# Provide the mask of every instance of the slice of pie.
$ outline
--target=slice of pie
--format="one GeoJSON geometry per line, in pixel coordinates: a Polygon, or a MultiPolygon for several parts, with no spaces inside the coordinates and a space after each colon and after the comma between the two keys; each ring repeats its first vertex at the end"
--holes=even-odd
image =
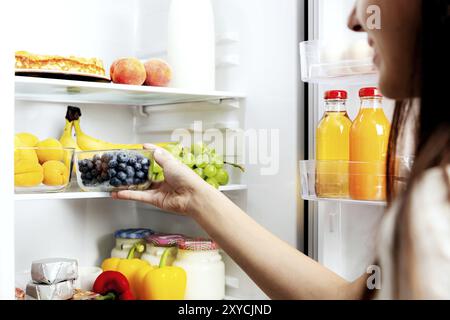
{"type": "Polygon", "coordinates": [[[61,56],[41,55],[32,54],[25,51],[17,51],[15,55],[15,67],[17,71],[24,70],[43,70],[60,71],[81,73],[105,76],[105,69],[102,60],[95,58],[85,58],[72,56],[66,57],[61,56]]]}

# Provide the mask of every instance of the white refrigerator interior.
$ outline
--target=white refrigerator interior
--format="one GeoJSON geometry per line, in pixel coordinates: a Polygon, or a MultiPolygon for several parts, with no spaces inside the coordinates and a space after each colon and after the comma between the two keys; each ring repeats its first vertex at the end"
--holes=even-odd
{"type": "MultiPolygon", "coordinates": [[[[299,196],[298,161],[303,158],[304,120],[303,92],[299,77],[298,44],[303,38],[304,12],[302,1],[290,0],[212,0],[215,18],[216,90],[227,92],[239,92],[234,99],[198,103],[164,104],[147,107],[130,103],[109,103],[93,102],[83,95],[78,102],[72,97],[65,102],[63,98],[53,99],[52,93],[35,95],[33,85],[11,76],[8,80],[11,86],[16,80],[16,98],[14,110],[12,103],[5,105],[10,110],[8,120],[2,119],[1,124],[9,122],[15,125],[14,132],[32,132],[42,139],[61,136],[67,105],[74,105],[82,108],[82,129],[93,136],[118,143],[169,141],[173,130],[187,128],[199,132],[209,129],[236,132],[244,131],[247,141],[256,136],[260,151],[255,162],[249,161],[248,150],[256,145],[248,142],[235,152],[226,155],[246,160],[246,173],[232,172],[231,182],[236,188],[223,192],[258,222],[295,247],[303,250],[303,203],[299,196]],[[202,128],[195,127],[201,121],[202,128]]],[[[162,232],[182,233],[194,236],[207,235],[191,219],[161,212],[151,207],[129,202],[114,202],[105,194],[82,194],[76,192],[65,198],[57,195],[14,196],[15,211],[6,206],[2,222],[14,217],[14,240],[3,244],[14,251],[15,259],[7,259],[11,254],[1,255],[0,268],[1,279],[13,279],[16,272],[16,280],[28,270],[33,260],[51,257],[77,258],[81,266],[99,265],[109,254],[114,245],[113,232],[119,229],[135,227],[146,227],[162,232]]],[[[24,50],[34,53],[97,57],[102,59],[107,70],[114,60],[121,57],[134,56],[143,60],[154,57],[167,59],[169,0],[129,0],[125,1],[91,0],[64,1],[50,0],[29,1],[15,0],[0,4],[1,12],[11,12],[12,50],[24,50]]],[[[227,283],[226,294],[228,299],[257,299],[266,297],[240,268],[225,254],[227,283]]],[[[0,282],[0,298],[12,299],[14,295],[10,281],[0,282]]],[[[12,138],[12,127],[4,135],[2,127],[2,141],[12,138]]],[[[12,188],[3,178],[0,182],[2,191],[12,188]]]]}

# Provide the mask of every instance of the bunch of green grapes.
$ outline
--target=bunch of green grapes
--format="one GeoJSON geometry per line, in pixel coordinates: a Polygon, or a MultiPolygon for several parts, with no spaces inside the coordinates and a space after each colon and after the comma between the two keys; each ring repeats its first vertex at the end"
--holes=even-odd
{"type": "MultiPolygon", "coordinates": [[[[224,161],[223,156],[218,155],[215,149],[211,148],[200,142],[192,145],[191,148],[183,148],[183,146],[179,144],[165,144],[163,147],[171,153],[175,157],[191,169],[209,184],[218,189],[221,186],[227,185],[229,182],[229,174],[224,168],[224,161]]],[[[164,176],[163,169],[155,162],[153,166],[153,181],[159,182],[164,180],[164,176]]]]}

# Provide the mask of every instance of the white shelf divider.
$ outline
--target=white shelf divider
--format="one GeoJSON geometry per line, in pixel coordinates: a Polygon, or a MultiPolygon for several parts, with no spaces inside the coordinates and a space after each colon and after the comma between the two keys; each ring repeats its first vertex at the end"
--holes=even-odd
{"type": "MultiPolygon", "coordinates": [[[[25,201],[48,200],[75,200],[98,199],[104,199],[111,198],[110,193],[104,192],[84,192],[80,190],[72,189],[67,190],[69,191],[58,193],[46,193],[24,194],[16,194],[14,197],[16,201],[25,201]]],[[[222,192],[226,192],[239,191],[247,190],[247,186],[239,184],[230,184],[232,185],[223,186],[218,189],[222,192]]]]}
{"type": "Polygon", "coordinates": [[[191,90],[161,87],[141,86],[137,86],[107,83],[66,80],[16,76],[15,79],[15,92],[16,100],[42,102],[51,102],[81,104],[101,104],[116,105],[139,106],[158,106],[182,104],[196,102],[205,102],[210,101],[217,105],[219,100],[219,108],[223,100],[223,108],[238,108],[238,104],[231,104],[227,101],[245,98],[244,94],[235,92],[213,91],[191,90]]]}

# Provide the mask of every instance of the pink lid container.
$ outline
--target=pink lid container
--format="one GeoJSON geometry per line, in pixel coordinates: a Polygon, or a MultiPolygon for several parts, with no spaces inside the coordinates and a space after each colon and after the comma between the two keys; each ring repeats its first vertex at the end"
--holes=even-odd
{"type": "Polygon", "coordinates": [[[218,250],[219,248],[218,244],[215,242],[209,239],[197,238],[191,238],[193,239],[184,238],[178,245],[179,249],[193,251],[205,251],[218,250]]]}
{"type": "Polygon", "coordinates": [[[185,235],[175,234],[154,234],[147,237],[146,238],[146,242],[155,246],[160,247],[169,247],[176,246],[185,239],[185,235]]]}

